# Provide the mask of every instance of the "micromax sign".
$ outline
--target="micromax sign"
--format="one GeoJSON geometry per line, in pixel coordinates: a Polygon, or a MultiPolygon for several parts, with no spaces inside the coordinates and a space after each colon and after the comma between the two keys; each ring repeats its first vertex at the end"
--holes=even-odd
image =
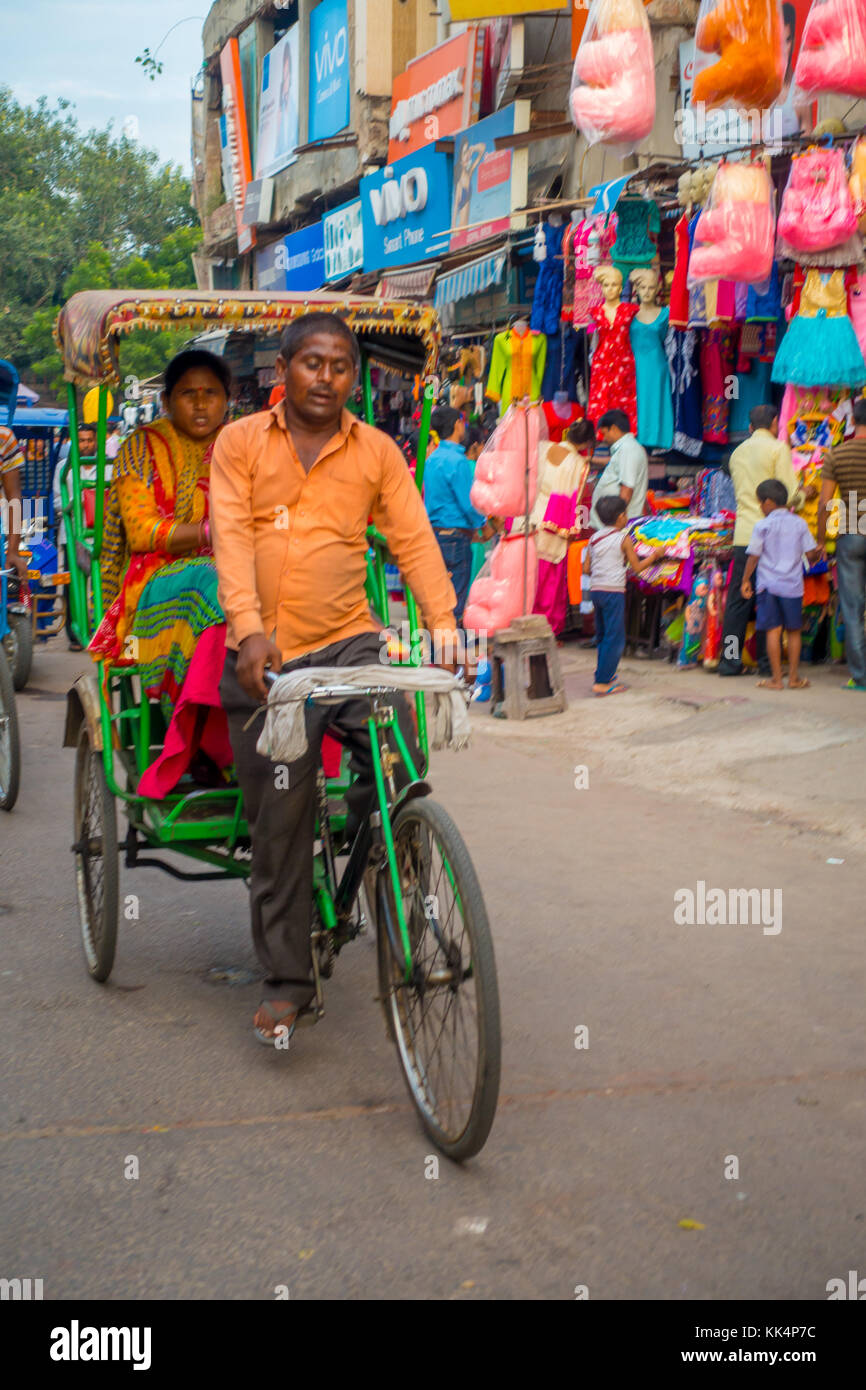
{"type": "Polygon", "coordinates": [[[464,70],[462,66],[454,69],[421,91],[397,102],[389,123],[389,136],[392,141],[408,142],[411,134],[411,125],[454,101],[464,93],[464,70]]]}

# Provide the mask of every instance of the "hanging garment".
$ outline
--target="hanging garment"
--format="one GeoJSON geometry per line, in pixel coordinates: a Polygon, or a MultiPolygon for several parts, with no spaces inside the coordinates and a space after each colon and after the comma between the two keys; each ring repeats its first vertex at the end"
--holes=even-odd
{"type": "Polygon", "coordinates": [[[728,427],[729,407],[734,377],[734,356],[737,333],[731,327],[713,327],[702,335],[700,352],[701,374],[704,398],[703,407],[703,438],[706,443],[728,443],[728,427]]]}
{"type": "Polygon", "coordinates": [[[591,324],[591,310],[603,301],[603,291],[592,274],[602,255],[607,253],[615,238],[618,221],[615,213],[608,220],[602,216],[589,217],[574,226],[571,232],[571,266],[570,270],[571,286],[570,300],[567,286],[564,296],[563,315],[567,314],[571,304],[571,321],[575,329],[581,329],[591,324]]]}
{"type": "Polygon", "coordinates": [[[858,342],[866,360],[866,273],[861,271],[857,276],[856,281],[849,287],[848,301],[849,313],[858,342]]]}
{"type": "Polygon", "coordinates": [[[699,334],[693,329],[684,330],[669,328],[665,345],[671,378],[674,410],[674,448],[690,457],[699,457],[703,443],[701,399],[701,385],[699,361],[699,334]]]}
{"type": "Polygon", "coordinates": [[[762,286],[748,285],[746,316],[747,322],[771,321],[775,322],[782,314],[781,293],[781,283],[777,264],[774,262],[770,275],[769,283],[765,290],[762,286]]]}
{"type": "Polygon", "coordinates": [[[802,267],[812,267],[833,269],[861,265],[866,261],[863,236],[859,232],[855,232],[841,244],[824,250],[799,251],[791,245],[781,236],[777,238],[776,255],[778,260],[790,260],[798,262],[802,267]]]}
{"type": "MultiPolygon", "coordinates": [[[[715,319],[718,288],[718,280],[708,280],[688,286],[689,299],[688,320],[688,327],[692,329],[705,328],[715,319]]],[[[700,208],[692,217],[688,225],[689,245],[689,260],[687,264],[687,277],[693,251],[695,233],[701,213],[700,208]]]]}
{"type": "Polygon", "coordinates": [[[517,401],[528,395],[533,402],[539,399],[546,358],[547,342],[545,335],[528,331],[521,335],[512,330],[495,335],[485,395],[499,404],[500,415],[504,415],[513,398],[517,401]]]}
{"type": "Polygon", "coordinates": [[[636,316],[630,324],[630,341],[635,363],[637,403],[637,439],[647,449],[670,449],[673,445],[674,420],[670,376],[665,347],[669,315],[667,309],[662,309],[651,324],[644,323],[636,316]]]}
{"type": "Polygon", "coordinates": [[[689,319],[689,294],[687,284],[688,264],[690,244],[689,237],[689,216],[684,212],[676,224],[674,233],[675,247],[675,266],[670,290],[669,319],[671,326],[678,328],[687,328],[689,319]]]}
{"type": "Polygon", "coordinates": [[[798,260],[804,252],[824,251],[844,244],[857,230],[857,220],[846,174],[843,152],[839,149],[810,146],[806,151],[794,155],[778,218],[778,236],[796,251],[798,260]]]}
{"type": "Polygon", "coordinates": [[[547,422],[550,442],[560,443],[569,427],[578,420],[584,418],[584,410],[579,404],[569,400],[567,413],[564,417],[559,414],[551,400],[544,400],[542,407],[547,422]]]}
{"type": "Polygon", "coordinates": [[[563,281],[562,226],[553,226],[548,221],[540,224],[544,242],[545,257],[540,263],[533,296],[530,326],[533,331],[550,335],[557,333],[562,307],[563,281]]]}
{"type": "Polygon", "coordinates": [[[749,371],[738,371],[736,378],[736,389],[730,402],[728,426],[729,439],[748,435],[750,427],[749,417],[752,407],[770,402],[772,393],[771,374],[772,363],[755,357],[749,359],[749,371]]]}
{"type": "Polygon", "coordinates": [[[629,417],[631,433],[637,430],[637,414],[635,364],[629,337],[630,326],[638,310],[638,305],[619,302],[613,323],[609,322],[603,307],[595,309],[592,316],[598,335],[596,348],[591,362],[589,399],[587,415],[596,424],[605,411],[615,408],[625,411],[629,417]]]}
{"type": "Polygon", "coordinates": [[[794,313],[773,365],[772,381],[807,386],[829,385],[856,387],[866,384],[866,364],[847,310],[846,278],[842,270],[824,271],[810,267],[806,272],[794,313]]]}
{"type": "Polygon", "coordinates": [[[637,267],[651,265],[657,254],[657,243],[660,230],[660,216],[657,204],[650,198],[625,198],[620,199],[617,205],[618,222],[616,238],[611,250],[610,259],[621,274],[625,284],[631,271],[637,267]]]}
{"type": "Polygon", "coordinates": [[[577,368],[579,336],[569,323],[563,322],[556,332],[547,336],[547,351],[541,389],[542,400],[550,402],[557,391],[564,390],[571,401],[576,399],[577,368]]]}

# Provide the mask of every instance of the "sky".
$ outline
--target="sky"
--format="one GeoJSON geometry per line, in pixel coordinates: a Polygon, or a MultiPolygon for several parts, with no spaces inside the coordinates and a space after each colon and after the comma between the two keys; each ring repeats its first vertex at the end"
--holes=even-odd
{"type": "Polygon", "coordinates": [[[0,0],[0,85],[9,86],[20,103],[31,104],[44,94],[52,105],[61,96],[75,102],[75,113],[82,128],[105,128],[111,121],[116,135],[124,130],[146,147],[156,150],[163,161],[177,163],[190,172],[190,85],[203,60],[201,31],[212,0],[0,0]],[[158,56],[164,64],[163,72],[152,83],[134,59],[147,47],[153,52],[165,38],[158,56]],[[185,20],[167,38],[167,31],[179,21],[185,20]]]}

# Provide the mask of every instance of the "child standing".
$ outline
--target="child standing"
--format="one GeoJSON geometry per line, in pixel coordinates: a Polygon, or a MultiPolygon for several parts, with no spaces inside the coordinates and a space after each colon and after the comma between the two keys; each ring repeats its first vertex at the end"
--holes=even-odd
{"type": "Polygon", "coordinates": [[[755,524],[747,550],[747,561],[741,586],[742,598],[749,600],[753,597],[752,575],[757,568],[757,608],[756,629],[766,633],[767,652],[772,674],[770,679],[760,680],[757,685],[777,691],[783,689],[781,646],[782,627],[788,634],[789,689],[808,688],[809,682],[798,675],[801,649],[802,603],[804,588],[803,555],[807,555],[812,564],[820,556],[821,551],[804,520],[787,509],[788,495],[786,487],[777,479],[768,479],[757,485],[756,494],[764,517],[755,524]]]}
{"type": "Polygon", "coordinates": [[[594,694],[600,697],[624,691],[627,687],[616,679],[617,668],[625,647],[625,596],[626,576],[629,566],[636,575],[656,563],[667,553],[665,547],[656,548],[652,554],[640,561],[630,536],[624,534],[627,523],[627,502],[620,497],[608,495],[599,499],[595,509],[602,526],[591,538],[584,557],[584,572],[590,575],[597,639],[597,663],[593,688],[594,694]]]}

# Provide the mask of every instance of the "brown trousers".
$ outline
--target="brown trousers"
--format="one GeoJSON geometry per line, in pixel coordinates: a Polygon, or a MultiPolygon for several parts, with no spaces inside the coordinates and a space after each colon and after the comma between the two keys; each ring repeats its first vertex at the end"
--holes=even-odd
{"type": "MultiPolygon", "coordinates": [[[[220,687],[221,700],[228,719],[230,736],[252,842],[252,864],[250,882],[251,921],[254,946],[265,973],[269,998],[288,1000],[303,1008],[314,996],[310,935],[312,916],[313,854],[316,806],[316,778],[324,733],[328,730],[349,749],[351,770],[357,777],[346,796],[348,811],[347,833],[352,834],[373,805],[375,791],[369,735],[366,724],[370,709],[369,700],[352,699],[339,706],[306,706],[305,715],[309,746],[305,757],[288,766],[288,787],[277,786],[277,767],[255,749],[263,725],[260,717],[245,731],[244,727],[257,707],[236,680],[237,653],[228,650],[220,687]]],[[[357,666],[379,664],[382,643],[375,632],[346,639],[284,664],[282,672],[315,666],[357,666]]],[[[394,701],[400,726],[414,759],[417,747],[406,700],[402,695],[394,701]]]]}

